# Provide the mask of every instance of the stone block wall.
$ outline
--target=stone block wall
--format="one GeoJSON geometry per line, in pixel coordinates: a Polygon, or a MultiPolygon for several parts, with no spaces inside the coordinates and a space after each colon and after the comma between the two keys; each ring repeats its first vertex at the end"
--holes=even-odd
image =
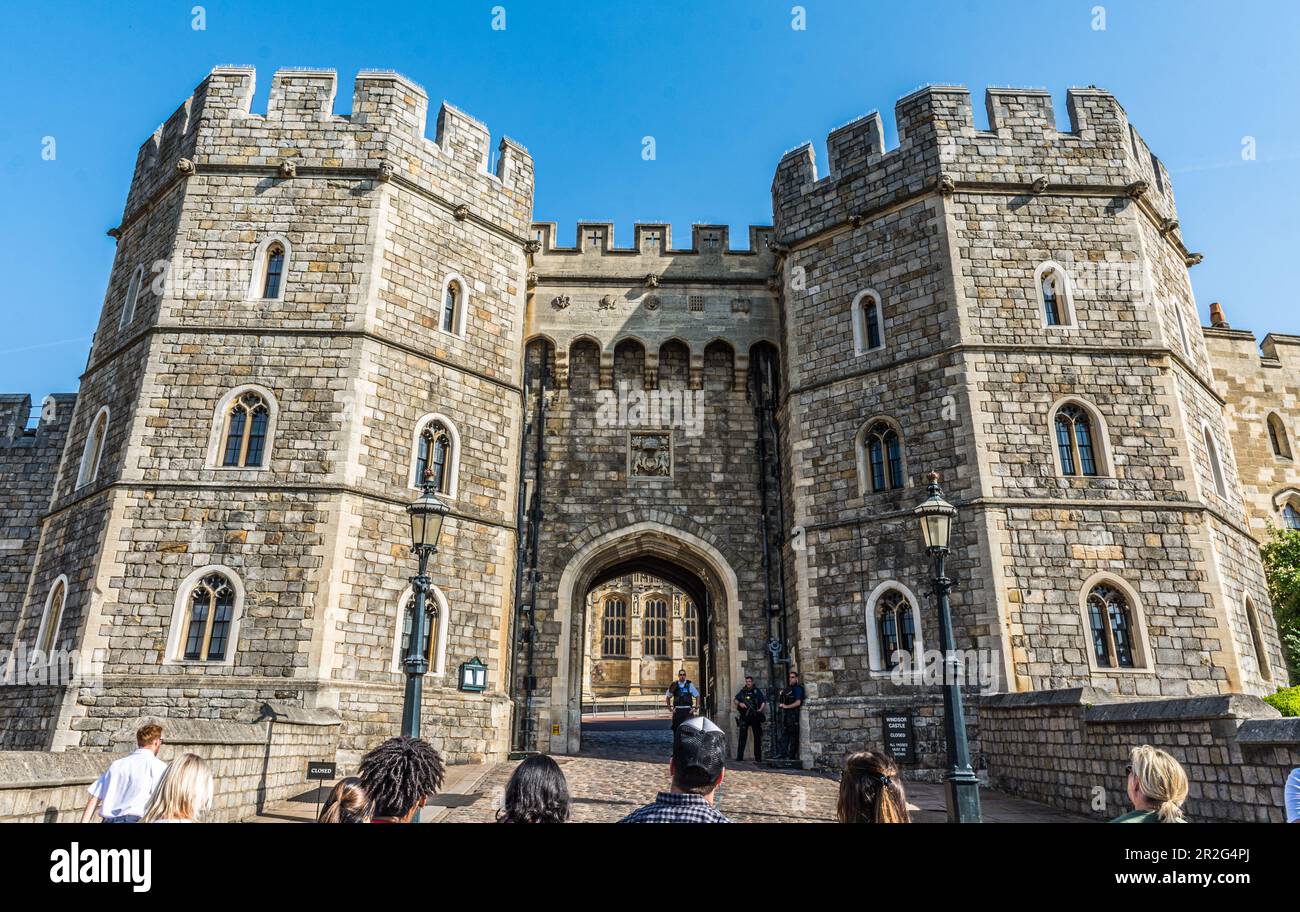
{"type": "Polygon", "coordinates": [[[304,778],[308,762],[334,760],[340,722],[335,714],[270,703],[256,720],[221,721],[178,718],[140,717],[116,733],[111,751],[0,751],[0,822],[78,822],[89,797],[87,790],[113,760],[135,749],[134,732],[145,721],[156,721],[164,726],[164,745],[159,757],[168,762],[187,752],[204,758],[214,776],[214,802],[204,819],[211,822],[243,821],[260,813],[264,807],[315,786],[304,778]]]}
{"type": "Polygon", "coordinates": [[[1300,765],[1300,726],[1296,719],[1285,719],[1256,696],[1226,695],[1146,701],[1116,699],[1093,687],[988,696],[979,699],[979,737],[991,787],[1069,811],[1107,820],[1131,809],[1125,791],[1129,750],[1148,743],[1173,755],[1186,769],[1191,787],[1183,810],[1192,822],[1284,822],[1283,787],[1290,771],[1300,765]]]}

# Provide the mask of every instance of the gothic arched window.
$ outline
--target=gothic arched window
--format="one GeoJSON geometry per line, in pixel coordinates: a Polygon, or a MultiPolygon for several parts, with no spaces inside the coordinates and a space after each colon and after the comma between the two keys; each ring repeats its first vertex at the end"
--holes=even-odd
{"type": "Polygon", "coordinates": [[[105,445],[110,413],[106,405],[97,414],[93,422],[84,447],[78,474],[77,487],[79,488],[96,480],[105,445]]]}
{"type": "Polygon", "coordinates": [[[1270,413],[1267,419],[1267,428],[1273,455],[1287,459],[1292,459],[1291,449],[1287,433],[1280,417],[1275,413],[1270,413]]]}
{"type": "Polygon", "coordinates": [[[1289,529],[1294,530],[1300,530],[1300,510],[1298,510],[1294,503],[1288,503],[1283,506],[1281,513],[1284,526],[1289,529]]]}
{"type": "Polygon", "coordinates": [[[286,252],[281,244],[274,244],[267,250],[266,264],[263,284],[262,297],[266,299],[274,299],[279,298],[286,252]]]}
{"type": "Polygon", "coordinates": [[[145,274],[145,267],[142,263],[135,268],[130,279],[119,322],[119,329],[123,329],[133,321],[139,295],[144,282],[145,274]]]}
{"type": "Polygon", "coordinates": [[[880,297],[875,291],[867,290],[858,294],[852,302],[852,322],[855,350],[857,354],[862,354],[882,348],[884,344],[884,321],[880,297]]]}
{"type": "Polygon", "coordinates": [[[896,590],[889,590],[877,600],[876,617],[880,665],[886,669],[894,669],[898,664],[896,653],[902,651],[912,654],[915,644],[915,621],[911,604],[903,594],[896,590]]]}
{"type": "Polygon", "coordinates": [[[1203,435],[1210,469],[1216,492],[1220,498],[1227,498],[1227,493],[1225,479],[1217,446],[1210,427],[1207,425],[1203,427],[1203,435]]]}
{"type": "Polygon", "coordinates": [[[699,641],[698,637],[699,627],[697,608],[693,602],[688,602],[686,607],[683,625],[684,651],[686,659],[698,658],[699,650],[699,641]]]}
{"type": "Polygon", "coordinates": [[[226,411],[222,465],[226,467],[263,467],[268,433],[270,409],[263,396],[258,392],[250,390],[237,395],[226,411]]]}
{"type": "Polygon", "coordinates": [[[628,655],[627,602],[621,598],[615,598],[605,601],[602,622],[602,655],[608,657],[624,657],[628,655]]]}
{"type": "Polygon", "coordinates": [[[869,488],[873,492],[902,488],[905,483],[904,467],[901,440],[897,430],[886,421],[878,421],[871,425],[865,433],[864,444],[866,449],[869,474],[869,488]]]}
{"type": "Polygon", "coordinates": [[[249,300],[279,301],[283,299],[285,288],[285,277],[289,266],[290,252],[287,240],[280,236],[272,236],[262,240],[254,257],[253,270],[248,294],[249,300]]]}
{"type": "Polygon", "coordinates": [[[67,591],[66,577],[60,576],[51,587],[42,616],[35,647],[47,659],[55,649],[66,603],[67,591]]]}
{"type": "Polygon", "coordinates": [[[450,468],[453,451],[452,437],[447,426],[441,421],[436,419],[426,424],[418,439],[416,465],[416,484],[423,484],[426,480],[431,483],[436,493],[449,494],[450,468]]]}
{"type": "Polygon", "coordinates": [[[1262,678],[1268,681],[1272,680],[1271,666],[1268,660],[1257,611],[1252,600],[1247,598],[1245,602],[1245,608],[1255,657],[1262,678]]]}
{"type": "Polygon", "coordinates": [[[223,661],[228,653],[231,627],[234,619],[236,592],[229,579],[220,573],[213,573],[203,577],[194,585],[189,597],[189,609],[182,641],[182,658],[191,661],[223,661]]]}
{"type": "Polygon", "coordinates": [[[1049,261],[1039,265],[1035,272],[1036,293],[1038,298],[1044,326],[1049,327],[1072,327],[1075,322],[1071,283],[1068,274],[1059,264],[1049,261]]]}
{"type": "Polygon", "coordinates": [[[468,299],[468,286],[459,275],[453,274],[447,278],[439,304],[438,325],[441,330],[448,333],[459,335],[464,334],[468,299]]]}
{"type": "Polygon", "coordinates": [[[668,605],[663,599],[652,599],[646,602],[643,620],[643,654],[648,657],[666,658],[670,656],[668,628],[668,605]]]}
{"type": "Polygon", "coordinates": [[[1056,440],[1061,471],[1064,476],[1095,476],[1100,475],[1094,437],[1093,422],[1089,413],[1080,405],[1070,403],[1060,407],[1056,413],[1055,419],[1056,440]]]}
{"type": "Polygon", "coordinates": [[[1132,668],[1137,666],[1133,610],[1126,595],[1119,588],[1103,583],[1092,588],[1087,597],[1087,609],[1093,652],[1096,664],[1099,668],[1132,668]]]}

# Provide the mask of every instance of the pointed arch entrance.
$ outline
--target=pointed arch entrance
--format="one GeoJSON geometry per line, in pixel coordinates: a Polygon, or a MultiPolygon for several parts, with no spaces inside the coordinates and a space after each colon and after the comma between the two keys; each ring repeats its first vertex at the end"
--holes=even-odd
{"type": "Polygon", "coordinates": [[[585,618],[588,592],[603,583],[631,573],[646,572],[678,587],[694,601],[700,612],[702,706],[705,712],[731,735],[732,724],[729,697],[743,660],[738,647],[740,607],[739,588],[736,574],[719,550],[699,536],[658,522],[644,521],[601,535],[578,550],[568,562],[560,578],[556,595],[557,617],[560,624],[558,671],[550,683],[549,734],[550,753],[576,753],[581,747],[581,704],[585,618]]]}

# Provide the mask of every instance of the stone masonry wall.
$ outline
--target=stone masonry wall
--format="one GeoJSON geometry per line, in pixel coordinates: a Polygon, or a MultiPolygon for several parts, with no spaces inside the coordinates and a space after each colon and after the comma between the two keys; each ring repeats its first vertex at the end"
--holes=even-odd
{"type": "Polygon", "coordinates": [[[1145,743],[1170,752],[1188,773],[1190,792],[1183,809],[1192,822],[1284,822],[1283,789],[1288,773],[1300,764],[1300,722],[1284,718],[1256,696],[1230,695],[1150,701],[1117,701],[1097,688],[1083,688],[985,696],[979,706],[981,747],[987,759],[989,786],[1079,814],[1108,819],[1130,810],[1125,791],[1125,770],[1131,748],[1145,743]]]}
{"type": "Polygon", "coordinates": [[[256,815],[267,805],[314,787],[304,778],[308,762],[333,760],[337,738],[338,719],[329,714],[275,705],[261,719],[224,722],[184,718],[140,717],[116,733],[112,750],[50,752],[0,751],[0,823],[27,822],[78,822],[89,798],[87,790],[114,759],[135,750],[134,731],[147,720],[163,724],[165,742],[159,757],[168,763],[183,753],[193,753],[205,759],[214,777],[214,801],[204,820],[211,822],[241,821],[256,815]]]}

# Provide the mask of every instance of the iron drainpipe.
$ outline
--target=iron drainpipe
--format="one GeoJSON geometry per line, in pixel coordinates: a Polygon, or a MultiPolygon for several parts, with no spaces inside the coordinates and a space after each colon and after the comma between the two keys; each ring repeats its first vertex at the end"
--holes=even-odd
{"type": "Polygon", "coordinates": [[[524,387],[521,391],[521,418],[524,428],[519,445],[519,463],[516,514],[516,553],[514,591],[514,635],[511,640],[511,690],[515,697],[512,701],[512,724],[511,751],[522,750],[522,718],[518,701],[520,641],[523,629],[523,577],[527,544],[527,526],[526,509],[527,443],[529,431],[527,391],[530,379],[527,374],[527,357],[525,353],[525,377],[524,387]]]}
{"type": "MultiPolygon", "coordinates": [[[[765,417],[766,399],[764,380],[761,375],[763,364],[755,374],[754,393],[756,401],[754,409],[758,425],[758,459],[760,472],[759,485],[761,503],[760,522],[766,603],[765,608],[765,619],[768,635],[768,645],[779,638],[773,627],[776,616],[773,606],[771,578],[770,530],[768,520],[768,473],[767,430],[765,417]]],[[[777,742],[777,724],[775,704],[777,677],[776,656],[770,648],[766,648],[768,663],[768,684],[767,703],[771,710],[768,731],[768,757],[775,759],[777,742]]]]}
{"type": "MultiPolygon", "coordinates": [[[[776,408],[775,402],[779,397],[779,390],[776,377],[771,375],[772,371],[771,356],[766,359],[772,393],[772,403],[765,403],[765,410],[772,437],[773,449],[772,458],[775,478],[779,549],[776,558],[778,575],[779,621],[778,625],[783,661],[775,663],[788,669],[793,663],[788,640],[788,617],[785,599],[785,585],[784,562],[785,522],[779,428],[775,418],[776,408]]],[[[797,761],[798,757],[787,758],[797,761]]]]}
{"type": "Polygon", "coordinates": [[[526,721],[525,725],[526,739],[523,750],[536,750],[536,735],[533,718],[534,668],[534,658],[536,634],[536,614],[540,528],[543,515],[542,504],[543,465],[546,412],[546,370],[544,364],[538,374],[538,396],[535,463],[534,467],[535,479],[530,517],[531,536],[529,561],[530,611],[526,666],[527,684],[525,705],[526,721]]]}

